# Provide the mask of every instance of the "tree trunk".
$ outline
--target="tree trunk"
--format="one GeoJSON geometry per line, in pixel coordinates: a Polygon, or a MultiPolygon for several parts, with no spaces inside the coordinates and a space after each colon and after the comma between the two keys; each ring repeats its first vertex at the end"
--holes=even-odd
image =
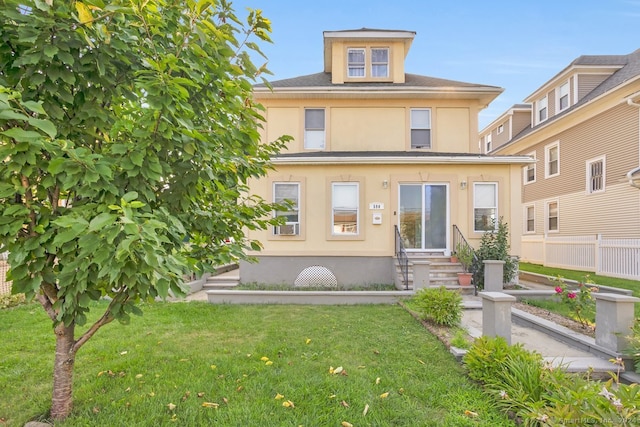
{"type": "Polygon", "coordinates": [[[76,353],[74,347],[74,323],[67,327],[60,323],[54,330],[56,337],[56,347],[54,365],[54,374],[52,400],[51,417],[54,420],[61,420],[70,415],[72,408],[73,371],[76,353]]]}

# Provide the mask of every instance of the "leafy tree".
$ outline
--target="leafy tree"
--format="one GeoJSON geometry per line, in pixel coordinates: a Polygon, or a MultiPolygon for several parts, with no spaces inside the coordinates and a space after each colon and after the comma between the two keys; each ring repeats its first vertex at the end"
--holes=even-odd
{"type": "Polygon", "coordinates": [[[246,249],[259,249],[259,242],[246,240],[242,229],[263,229],[276,222],[269,214],[276,206],[246,193],[248,180],[266,175],[270,158],[286,143],[284,137],[270,144],[259,144],[260,107],[251,98],[252,82],[267,69],[254,67],[249,55],[260,50],[255,41],[269,41],[270,23],[257,11],[249,11],[246,25],[239,21],[227,0],[116,0],[112,1],[8,0],[0,3],[0,251],[8,250],[14,292],[37,298],[52,321],[56,344],[51,417],[62,420],[72,411],[72,376],[76,353],[101,327],[115,319],[126,323],[131,313],[139,314],[138,301],[183,294],[183,273],[242,258],[246,249]],[[109,297],[109,306],[94,324],[85,325],[93,301],[109,297]]]}
{"type": "Polygon", "coordinates": [[[484,260],[497,260],[504,261],[503,272],[503,283],[508,283],[514,278],[517,273],[517,262],[509,253],[510,250],[508,225],[504,222],[501,216],[496,224],[494,219],[495,231],[485,232],[481,238],[479,248],[475,250],[475,257],[471,266],[471,270],[474,282],[479,289],[484,289],[484,271],[485,267],[484,260]]]}

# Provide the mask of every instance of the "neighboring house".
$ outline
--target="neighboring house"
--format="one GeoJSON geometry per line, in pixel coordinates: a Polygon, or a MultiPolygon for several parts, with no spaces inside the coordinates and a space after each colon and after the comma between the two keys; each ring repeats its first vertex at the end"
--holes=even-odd
{"type": "Polygon", "coordinates": [[[512,140],[517,135],[531,125],[531,104],[516,104],[496,119],[481,132],[479,142],[480,152],[485,153],[489,153],[494,150],[512,140]]]}
{"type": "Polygon", "coordinates": [[[286,218],[286,224],[266,231],[248,231],[250,237],[263,242],[263,251],[251,253],[259,263],[241,263],[240,278],[242,282],[285,283],[292,284],[308,275],[313,279],[348,285],[395,282],[396,228],[409,255],[440,256],[451,254],[455,225],[471,244],[476,246],[482,234],[491,229],[493,218],[502,217],[516,229],[512,246],[516,254],[519,247],[521,168],[531,160],[525,156],[486,156],[478,151],[478,113],[502,92],[501,88],[405,73],[404,61],[416,33],[409,31],[364,29],[324,32],[324,70],[320,73],[271,82],[272,88],[262,85],[254,86],[255,99],[265,107],[262,139],[269,142],[284,134],[294,137],[287,149],[273,160],[276,168],[266,178],[249,183],[253,193],[271,201],[291,200],[292,210],[273,213],[286,218]]]}
{"type": "Polygon", "coordinates": [[[521,256],[523,260],[554,266],[594,271],[600,274],[640,279],[640,73],[640,49],[627,55],[596,55],[579,57],[539,88],[524,101],[531,105],[528,126],[505,142],[496,143],[497,131],[507,113],[480,132],[482,141],[491,136],[494,144],[491,155],[531,155],[537,161],[522,168],[523,183],[521,216],[522,232],[521,256]]]}

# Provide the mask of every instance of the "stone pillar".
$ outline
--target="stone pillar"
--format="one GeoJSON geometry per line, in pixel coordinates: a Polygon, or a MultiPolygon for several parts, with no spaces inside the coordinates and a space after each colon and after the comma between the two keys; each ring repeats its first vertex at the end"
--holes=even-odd
{"type": "Polygon", "coordinates": [[[505,261],[497,260],[484,260],[484,290],[491,292],[503,292],[503,272],[505,261]]]}
{"type": "Polygon", "coordinates": [[[623,295],[608,293],[599,293],[595,292],[591,294],[596,300],[596,335],[595,340],[596,344],[603,347],[616,352],[622,352],[627,348],[628,344],[626,337],[631,334],[631,329],[634,323],[634,304],[640,300],[639,298],[623,295]]]}
{"type": "Polygon", "coordinates": [[[484,291],[479,293],[482,299],[482,331],[483,335],[491,337],[499,336],[505,338],[508,344],[511,344],[511,307],[512,303],[517,301],[515,297],[501,292],[492,292],[484,291]]]}
{"type": "Polygon", "coordinates": [[[431,261],[412,261],[413,265],[413,287],[414,291],[424,288],[429,287],[430,283],[430,269],[431,261]]]}

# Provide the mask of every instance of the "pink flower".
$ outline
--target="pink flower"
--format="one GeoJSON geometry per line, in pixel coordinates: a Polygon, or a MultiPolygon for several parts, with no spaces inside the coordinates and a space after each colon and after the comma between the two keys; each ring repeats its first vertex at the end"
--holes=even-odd
{"type": "Polygon", "coordinates": [[[555,292],[559,294],[563,293],[563,289],[559,286],[558,286],[556,287],[555,288],[555,292]]]}
{"type": "Polygon", "coordinates": [[[577,297],[575,296],[577,296],[575,292],[570,292],[566,294],[569,299],[573,299],[577,297]]]}

